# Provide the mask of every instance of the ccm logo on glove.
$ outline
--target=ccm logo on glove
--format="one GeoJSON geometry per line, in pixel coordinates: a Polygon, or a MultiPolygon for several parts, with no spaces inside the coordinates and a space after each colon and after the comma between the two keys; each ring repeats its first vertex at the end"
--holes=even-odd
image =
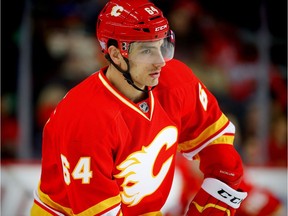
{"type": "Polygon", "coordinates": [[[225,203],[231,207],[235,209],[239,208],[241,202],[247,197],[247,193],[245,192],[240,192],[230,187],[226,184],[214,178],[207,178],[203,180],[202,189],[215,198],[225,203]]]}
{"type": "Polygon", "coordinates": [[[243,200],[243,199],[236,197],[230,194],[226,191],[223,189],[222,189],[218,191],[218,194],[224,198],[229,200],[231,203],[236,204],[240,204],[243,200]]]}

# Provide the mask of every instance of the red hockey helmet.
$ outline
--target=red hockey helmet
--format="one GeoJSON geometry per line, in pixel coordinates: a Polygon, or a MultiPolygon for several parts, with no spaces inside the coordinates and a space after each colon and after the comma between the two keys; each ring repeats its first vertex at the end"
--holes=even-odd
{"type": "Polygon", "coordinates": [[[97,37],[103,52],[106,54],[108,49],[107,45],[109,39],[113,39],[117,41],[121,54],[128,59],[129,44],[133,42],[142,42],[154,41],[162,39],[166,39],[165,40],[162,46],[162,55],[165,60],[169,60],[173,58],[174,52],[174,42],[175,40],[173,32],[169,29],[169,25],[167,19],[163,15],[162,11],[159,9],[152,3],[147,0],[110,0],[105,6],[99,15],[97,23],[97,37]]]}

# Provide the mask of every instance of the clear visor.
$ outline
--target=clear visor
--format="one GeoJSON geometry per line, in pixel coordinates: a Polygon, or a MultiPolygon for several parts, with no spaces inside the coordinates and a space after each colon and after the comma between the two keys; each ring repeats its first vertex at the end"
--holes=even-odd
{"type": "Polygon", "coordinates": [[[172,31],[171,30],[172,34],[170,34],[165,38],[153,41],[148,41],[134,42],[130,43],[129,47],[129,51],[128,58],[131,61],[141,63],[147,63],[160,64],[164,62],[166,62],[170,60],[174,57],[175,43],[175,37],[172,31]]]}

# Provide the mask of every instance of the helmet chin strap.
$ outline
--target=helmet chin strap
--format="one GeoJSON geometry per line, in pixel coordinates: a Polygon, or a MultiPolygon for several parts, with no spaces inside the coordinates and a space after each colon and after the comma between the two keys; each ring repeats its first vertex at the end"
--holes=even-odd
{"type": "Polygon", "coordinates": [[[121,68],[116,64],[115,63],[111,58],[109,54],[106,54],[105,57],[119,72],[121,72],[127,82],[136,89],[145,93],[147,93],[155,88],[157,86],[153,86],[153,87],[149,89],[147,86],[144,90],[135,85],[131,77],[130,71],[130,67],[129,60],[127,58],[123,57],[127,65],[127,69],[128,68],[126,71],[121,68]]]}

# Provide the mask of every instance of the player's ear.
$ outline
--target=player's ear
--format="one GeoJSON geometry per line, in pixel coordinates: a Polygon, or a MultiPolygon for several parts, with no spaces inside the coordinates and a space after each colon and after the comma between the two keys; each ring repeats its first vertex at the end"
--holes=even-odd
{"type": "Polygon", "coordinates": [[[111,59],[114,63],[118,65],[121,64],[122,60],[123,62],[123,58],[121,54],[119,49],[112,45],[110,46],[109,46],[108,50],[108,54],[109,54],[111,59]]]}
{"type": "Polygon", "coordinates": [[[112,46],[109,46],[108,51],[108,55],[110,56],[110,60],[108,61],[112,62],[110,61],[114,62],[114,64],[118,65],[123,70],[127,70],[128,66],[126,60],[125,62],[124,58],[120,52],[120,50],[116,47],[114,45],[110,45],[112,46]]]}

